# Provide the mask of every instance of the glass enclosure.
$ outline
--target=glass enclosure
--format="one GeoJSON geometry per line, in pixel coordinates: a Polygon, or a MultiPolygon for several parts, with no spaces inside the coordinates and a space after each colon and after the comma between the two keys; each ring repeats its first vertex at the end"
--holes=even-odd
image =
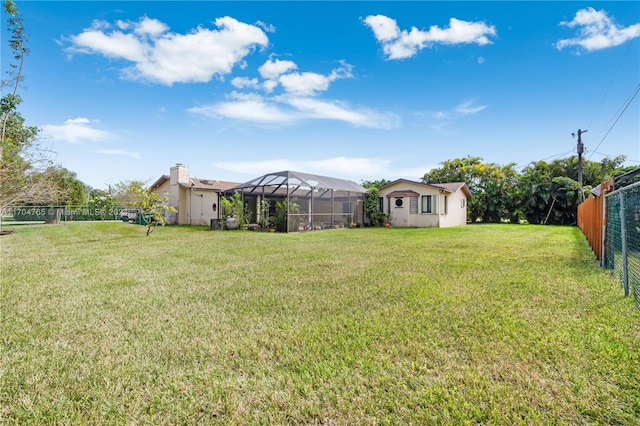
{"type": "Polygon", "coordinates": [[[261,229],[275,229],[280,232],[300,232],[362,226],[364,215],[364,197],[367,189],[352,181],[323,176],[291,171],[284,171],[265,175],[227,190],[227,195],[231,195],[237,191],[241,195],[246,207],[249,223],[261,229]]]}

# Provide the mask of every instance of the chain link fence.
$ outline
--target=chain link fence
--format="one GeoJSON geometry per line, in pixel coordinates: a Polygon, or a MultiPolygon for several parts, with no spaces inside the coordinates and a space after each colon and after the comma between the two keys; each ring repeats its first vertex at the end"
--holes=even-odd
{"type": "Polygon", "coordinates": [[[129,208],[118,206],[107,206],[103,207],[89,206],[13,206],[3,210],[0,220],[5,225],[9,225],[13,223],[58,223],[74,221],[110,221],[129,220],[126,216],[128,212],[136,212],[136,209],[129,208]]]}
{"type": "Polygon", "coordinates": [[[606,195],[607,205],[607,212],[605,242],[605,267],[612,271],[613,275],[619,280],[626,296],[633,295],[638,306],[640,309],[640,182],[613,191],[606,195]]]}

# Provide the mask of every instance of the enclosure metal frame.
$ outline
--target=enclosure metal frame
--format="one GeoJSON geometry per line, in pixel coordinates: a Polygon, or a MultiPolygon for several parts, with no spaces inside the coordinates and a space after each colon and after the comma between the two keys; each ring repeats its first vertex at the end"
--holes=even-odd
{"type": "Polygon", "coordinates": [[[302,232],[306,231],[361,226],[364,220],[364,198],[367,191],[364,187],[352,181],[331,177],[293,171],[282,171],[263,175],[257,178],[229,189],[224,193],[229,196],[238,191],[249,210],[250,222],[254,222],[264,229],[268,218],[276,214],[275,204],[279,201],[286,201],[286,232],[302,232]],[[260,204],[262,200],[271,200],[269,213],[265,215],[261,212],[260,204]]]}

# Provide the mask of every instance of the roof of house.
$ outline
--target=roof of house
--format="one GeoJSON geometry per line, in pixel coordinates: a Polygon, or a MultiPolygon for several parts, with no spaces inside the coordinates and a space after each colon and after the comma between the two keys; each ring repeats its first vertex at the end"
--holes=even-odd
{"type": "MultiPolygon", "coordinates": [[[[380,189],[391,186],[396,185],[400,183],[407,183],[431,187],[451,193],[453,193],[459,190],[462,190],[468,198],[474,197],[465,182],[434,183],[432,184],[413,181],[406,179],[398,179],[382,186],[380,189]]],[[[409,190],[407,191],[402,191],[398,190],[387,195],[390,196],[415,196],[419,194],[411,195],[390,195],[403,192],[414,192],[409,190]]]]}
{"type": "Polygon", "coordinates": [[[190,178],[191,186],[183,183],[179,184],[184,187],[189,188],[200,190],[210,190],[225,191],[233,187],[238,185],[238,182],[234,182],[214,180],[203,179],[195,178],[190,178]]]}
{"type": "Polygon", "coordinates": [[[414,191],[408,190],[397,190],[399,191],[394,191],[388,194],[387,193],[387,197],[416,197],[420,195],[420,194],[414,191]]]}
{"type": "Polygon", "coordinates": [[[325,176],[299,172],[293,171],[283,171],[270,173],[231,188],[229,190],[251,189],[263,187],[280,187],[284,185],[295,185],[308,188],[344,191],[360,193],[367,193],[366,189],[355,182],[347,180],[325,176]]]}
{"type": "Polygon", "coordinates": [[[472,198],[473,195],[468,187],[465,182],[453,182],[449,183],[440,183],[434,184],[434,186],[438,186],[443,188],[449,192],[453,193],[459,190],[462,190],[469,197],[467,198],[472,198]]]}
{"type": "MultiPolygon", "coordinates": [[[[185,189],[204,190],[223,192],[239,184],[236,182],[220,181],[211,179],[189,178],[189,182],[180,182],[179,185],[185,189]]],[[[171,179],[169,175],[163,175],[150,186],[150,189],[155,189],[171,179]]]]}

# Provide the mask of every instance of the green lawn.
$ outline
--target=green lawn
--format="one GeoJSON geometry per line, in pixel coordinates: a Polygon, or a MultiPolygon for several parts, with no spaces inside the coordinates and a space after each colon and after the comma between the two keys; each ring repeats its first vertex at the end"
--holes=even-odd
{"type": "Polygon", "coordinates": [[[145,237],[143,226],[120,223],[72,223],[65,225],[15,226],[16,233],[0,237],[2,262],[0,296],[0,424],[435,424],[640,424],[640,311],[595,259],[578,228],[513,225],[477,225],[446,229],[363,228],[292,234],[210,230],[200,227],[164,227],[145,237]]]}

